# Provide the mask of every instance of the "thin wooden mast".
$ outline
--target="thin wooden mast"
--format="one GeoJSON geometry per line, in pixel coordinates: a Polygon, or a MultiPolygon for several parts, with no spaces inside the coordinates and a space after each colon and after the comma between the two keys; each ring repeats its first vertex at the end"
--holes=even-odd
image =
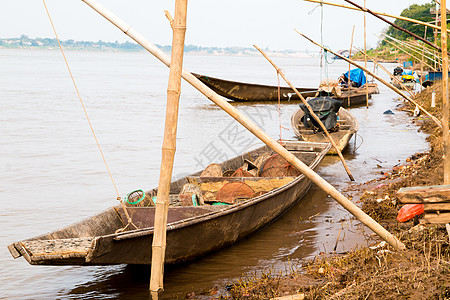
{"type": "Polygon", "coordinates": [[[159,183],[156,203],[154,233],[152,247],[152,258],[151,269],[150,290],[155,293],[163,289],[163,282],[164,266],[166,243],[166,233],[170,188],[176,144],[176,139],[179,101],[181,86],[181,79],[183,59],[186,26],[187,4],[187,0],[175,0],[175,20],[172,20],[171,25],[173,33],[172,49],[167,97],[166,118],[165,122],[164,139],[162,149],[162,156],[159,183]]]}
{"type": "MultiPolygon", "coordinates": [[[[350,106],[351,87],[352,88],[350,77],[351,68],[351,64],[349,62],[348,69],[348,82],[347,80],[348,91],[347,104],[349,108],[350,106]]],[[[352,30],[351,41],[349,52],[349,58],[351,58],[353,43],[353,39],[354,35],[355,25],[354,25],[352,30]]]]}
{"type": "MultiPolygon", "coordinates": [[[[366,32],[366,11],[364,11],[364,52],[367,52],[367,50],[366,43],[367,45],[366,39],[367,41],[366,32]]],[[[368,77],[366,74],[366,90],[365,88],[366,94],[366,108],[370,107],[369,106],[369,102],[368,85],[368,77]]],[[[367,58],[368,57],[364,56],[365,60],[364,58],[365,67],[367,70],[367,58]]],[[[366,9],[366,0],[364,0],[364,9],[366,9]]]]}
{"type": "MultiPolygon", "coordinates": [[[[222,109],[268,146],[281,156],[290,164],[301,172],[326,193],[338,202],[342,206],[394,248],[400,250],[406,249],[405,245],[378,223],[365,213],[330,184],[307,166],[294,155],[263,131],[247,117],[239,112],[237,109],[205,85],[197,78],[188,71],[183,70],[182,77],[189,83],[222,109]]],[[[170,61],[166,54],[153,44],[151,43],[130,26],[94,0],[81,0],[84,2],[146,49],[157,58],[166,65],[170,67],[170,61]]]]}

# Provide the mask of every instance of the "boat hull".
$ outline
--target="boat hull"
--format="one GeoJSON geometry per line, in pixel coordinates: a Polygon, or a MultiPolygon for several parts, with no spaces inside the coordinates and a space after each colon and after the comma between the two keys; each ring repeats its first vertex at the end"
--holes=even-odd
{"type": "MultiPolygon", "coordinates": [[[[127,211],[138,229],[121,232],[116,231],[124,227],[126,218],[120,206],[107,209],[99,214],[69,226],[44,235],[11,244],[8,248],[15,259],[23,255],[30,264],[39,265],[100,265],[123,264],[151,264],[151,257],[155,207],[128,207],[127,211]]],[[[233,244],[266,226],[278,218],[303,197],[311,186],[311,181],[302,174],[288,183],[262,195],[237,204],[226,206],[211,206],[213,205],[171,207],[169,210],[167,232],[167,242],[165,264],[176,264],[190,261],[233,244]]],[[[291,148],[293,153],[308,164],[312,169],[316,168],[330,147],[329,144],[294,142],[285,142],[286,148],[291,148]]],[[[177,190],[192,178],[199,181],[198,172],[192,175],[172,183],[171,189],[177,190]]],[[[220,164],[223,169],[243,163],[245,154],[220,164]]],[[[268,147],[263,147],[246,154],[255,156],[267,151],[268,147]]],[[[234,181],[257,180],[262,178],[235,178],[223,177],[234,181]]],[[[156,193],[155,189],[147,192],[151,196],[156,193]]]]}

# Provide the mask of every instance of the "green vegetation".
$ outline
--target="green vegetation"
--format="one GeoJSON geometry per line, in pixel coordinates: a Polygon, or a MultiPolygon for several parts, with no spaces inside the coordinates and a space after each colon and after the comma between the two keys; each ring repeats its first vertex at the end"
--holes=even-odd
{"type": "MultiPolygon", "coordinates": [[[[430,3],[421,5],[414,4],[402,11],[401,16],[410,18],[418,20],[425,22],[430,22],[434,20],[434,15],[430,14],[430,9],[435,7],[435,3],[430,3]]],[[[394,24],[407,30],[421,37],[424,37],[425,31],[425,26],[401,20],[395,20],[394,24]]],[[[386,33],[388,35],[401,40],[405,40],[411,38],[410,35],[391,26],[390,26],[386,33]]],[[[433,32],[427,29],[427,39],[433,41],[434,39],[433,32]]]]}
{"type": "MultiPolygon", "coordinates": [[[[429,45],[425,45],[425,50],[422,49],[424,43],[416,39],[407,33],[397,29],[391,26],[384,33],[397,41],[387,38],[380,41],[377,48],[367,53],[379,61],[415,61],[415,63],[421,63],[422,51],[431,51],[427,53],[432,53],[436,50],[429,45]]],[[[429,23],[434,23],[436,14],[435,8],[436,6],[435,0],[422,5],[414,4],[403,10],[401,16],[407,17],[429,23]]],[[[394,24],[411,32],[439,46],[440,46],[440,31],[435,32],[433,28],[428,27],[414,23],[401,20],[395,20],[394,24]]],[[[425,65],[435,65],[434,61],[424,58],[425,65]]],[[[360,53],[354,57],[357,59],[364,59],[364,55],[360,53]]],[[[428,58],[433,55],[427,54],[428,58]]]]}

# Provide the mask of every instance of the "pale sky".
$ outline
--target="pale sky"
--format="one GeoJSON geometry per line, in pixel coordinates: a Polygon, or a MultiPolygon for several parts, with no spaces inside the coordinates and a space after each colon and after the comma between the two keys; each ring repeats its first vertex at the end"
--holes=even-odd
{"type": "MultiPolygon", "coordinates": [[[[321,41],[321,8],[315,4],[299,0],[283,0],[279,1],[259,0],[228,0],[224,1],[204,0],[190,0],[188,4],[188,20],[186,38],[186,44],[221,47],[232,46],[251,47],[255,44],[262,48],[268,47],[273,50],[291,49],[296,50],[319,50],[294,32],[293,27],[317,41],[321,41]]],[[[80,0],[45,0],[59,36],[63,40],[72,39],[77,40],[132,41],[80,0]]],[[[148,0],[97,0],[155,44],[170,45],[172,37],[170,27],[164,15],[164,10],[169,10],[173,16],[174,1],[148,0]]],[[[33,37],[54,37],[43,3],[38,0],[7,0],[2,2],[0,13],[0,38],[17,37],[23,34],[33,37]]],[[[354,46],[363,46],[363,13],[336,7],[324,6],[323,11],[323,43],[335,50],[349,48],[353,24],[355,26],[354,46]]],[[[423,0],[366,0],[367,6],[371,10],[399,15],[403,9],[412,4],[422,4],[431,2],[423,0]]],[[[378,39],[372,33],[379,33],[389,25],[367,14],[367,35],[368,47],[375,47],[378,39]]],[[[353,0],[362,6],[363,0],[353,0]]],[[[342,0],[329,1],[345,4],[342,0]]]]}

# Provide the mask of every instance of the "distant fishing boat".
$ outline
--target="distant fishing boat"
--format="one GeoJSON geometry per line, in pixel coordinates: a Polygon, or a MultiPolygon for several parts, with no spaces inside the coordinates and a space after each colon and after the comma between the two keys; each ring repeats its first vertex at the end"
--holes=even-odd
{"type": "MultiPolygon", "coordinates": [[[[167,245],[165,259],[165,264],[174,264],[186,262],[231,245],[266,226],[286,212],[305,195],[311,185],[311,181],[276,154],[272,155],[269,147],[264,146],[219,164],[213,164],[204,170],[171,183],[170,192],[171,205],[168,212],[167,235],[167,245]],[[233,173],[232,177],[223,177],[226,173],[233,173]],[[227,170],[224,174],[216,170],[227,170]]],[[[151,264],[155,211],[153,200],[157,193],[157,188],[144,193],[136,192],[136,197],[128,197],[127,211],[135,227],[127,226],[127,217],[121,206],[112,207],[94,216],[55,231],[11,244],[7,247],[14,258],[23,256],[31,265],[100,265],[123,264],[151,264]]],[[[312,169],[316,168],[330,148],[330,144],[290,141],[284,141],[283,146],[312,169]]]]}
{"type": "Polygon", "coordinates": [[[411,70],[404,70],[400,67],[396,67],[393,72],[393,76],[397,79],[393,79],[391,80],[391,84],[400,89],[404,89],[413,90],[415,86],[416,81],[414,76],[414,72],[411,70]]]}

